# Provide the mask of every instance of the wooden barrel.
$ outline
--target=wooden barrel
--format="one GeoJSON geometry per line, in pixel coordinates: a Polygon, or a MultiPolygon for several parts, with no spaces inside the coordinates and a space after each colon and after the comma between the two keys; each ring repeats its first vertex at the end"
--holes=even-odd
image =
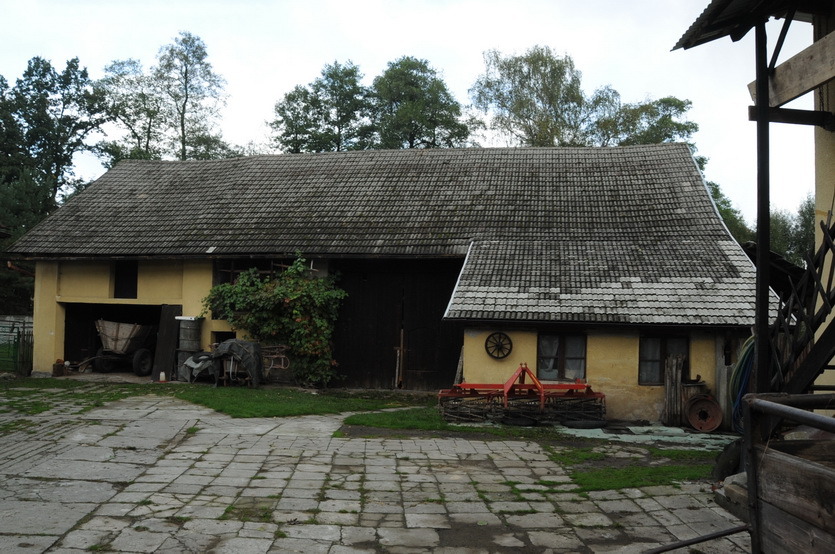
{"type": "Polygon", "coordinates": [[[202,318],[185,318],[180,319],[179,338],[179,350],[183,351],[196,352],[201,351],[201,334],[202,318]]]}

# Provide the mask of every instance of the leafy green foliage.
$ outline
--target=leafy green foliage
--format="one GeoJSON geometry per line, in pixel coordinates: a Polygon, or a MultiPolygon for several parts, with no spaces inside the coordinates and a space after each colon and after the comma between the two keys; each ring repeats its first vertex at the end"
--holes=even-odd
{"type": "Polygon", "coordinates": [[[808,257],[810,257],[815,247],[815,228],[817,223],[815,209],[815,198],[810,193],[799,205],[795,216],[792,223],[792,238],[791,245],[787,253],[787,258],[797,265],[803,267],[808,257]]]}
{"type": "Polygon", "coordinates": [[[162,143],[165,129],[165,102],[158,81],[151,75],[145,73],[140,62],[133,59],[112,61],[105,69],[105,76],[96,85],[107,99],[108,110],[114,120],[127,133],[123,138],[99,143],[98,151],[110,160],[106,164],[112,166],[121,159],[161,159],[164,148],[162,143]]]}
{"type": "Polygon", "coordinates": [[[234,328],[244,330],[253,340],[269,344],[287,344],[296,381],[309,386],[325,386],[336,377],[336,362],[332,357],[331,339],[340,303],[347,293],[335,286],[335,276],[311,277],[302,257],[298,257],[286,270],[276,274],[263,276],[254,268],[242,273],[234,283],[225,283],[213,287],[204,301],[204,307],[217,317],[227,320],[234,328]]]}
{"type": "Polygon", "coordinates": [[[426,60],[405,56],[389,64],[384,73],[375,79],[373,84],[376,128],[379,135],[379,147],[386,149],[456,147],[464,144],[469,135],[468,126],[461,122],[461,108],[435,70],[431,68],[426,60]]]}
{"type": "Polygon", "coordinates": [[[38,185],[48,190],[56,206],[61,196],[72,193],[80,184],[73,174],[73,158],[76,153],[88,151],[92,148],[86,141],[88,137],[100,131],[101,126],[111,118],[106,112],[103,95],[94,87],[85,67],[81,67],[77,57],[68,61],[63,71],[57,71],[48,60],[38,57],[30,59],[27,69],[11,91],[11,100],[15,118],[22,132],[23,150],[31,165],[32,175],[38,185]]]}
{"type": "Polygon", "coordinates": [[[558,56],[548,47],[534,46],[522,55],[506,56],[494,50],[485,53],[485,73],[479,77],[470,92],[475,106],[490,117],[492,128],[526,146],[601,146],[643,144],[687,140],[699,129],[696,123],[681,120],[692,105],[689,101],[669,97],[637,103],[622,103],[619,93],[610,86],[603,87],[588,96],[583,92],[580,72],[570,56],[558,56]]]}
{"type": "Polygon", "coordinates": [[[97,90],[107,99],[107,112],[124,134],[116,139],[99,143],[96,148],[108,167],[123,159],[214,159],[241,156],[240,149],[229,146],[215,130],[220,108],[224,101],[224,79],[215,73],[209,60],[205,43],[198,36],[182,31],[172,43],[161,47],[156,65],[146,72],[139,61],[132,59],[112,61],[105,69],[105,77],[97,83],[97,90]]]}
{"type": "Polygon", "coordinates": [[[223,142],[212,133],[212,125],[218,116],[218,111],[223,102],[224,79],[215,73],[209,60],[205,43],[199,37],[188,32],[181,32],[174,42],[161,48],[158,58],[158,64],[153,70],[153,76],[166,100],[165,108],[172,126],[176,154],[179,160],[194,159],[194,149],[208,137],[214,137],[213,143],[223,142]]]}
{"type": "MultiPolygon", "coordinates": [[[[795,214],[785,210],[771,210],[769,223],[770,229],[771,250],[780,255],[793,264],[800,267],[805,267],[807,261],[813,254],[815,247],[815,227],[817,223],[815,211],[815,200],[812,195],[808,195],[799,205],[795,214]]],[[[750,231],[750,240],[755,240],[756,231],[750,231]]]]}
{"type": "MultiPolygon", "coordinates": [[[[486,72],[477,79],[470,92],[474,105],[491,116],[491,126],[494,130],[514,138],[521,144],[528,146],[568,146],[585,144],[581,134],[587,100],[581,88],[581,74],[575,67],[572,58],[555,56],[549,47],[535,46],[521,56],[504,57],[500,52],[493,50],[484,53],[486,72]]],[[[602,91],[598,103],[603,104],[602,96],[613,91],[602,91]]]]}
{"type": "Polygon", "coordinates": [[[719,185],[714,182],[708,181],[707,184],[709,191],[716,207],[726,226],[733,237],[738,243],[742,244],[748,241],[754,240],[755,234],[747,225],[742,214],[738,209],[734,207],[731,201],[722,191],[719,185]]]}
{"type": "Polygon", "coordinates": [[[270,125],[276,131],[275,142],[288,153],[356,150],[372,148],[398,149],[403,148],[430,148],[462,146],[470,135],[468,124],[462,122],[462,109],[428,61],[409,57],[403,57],[388,64],[386,71],[375,79],[370,89],[361,85],[362,75],[358,67],[350,62],[343,65],[338,62],[325,66],[320,77],[306,87],[297,86],[275,105],[275,119],[270,125]]]}
{"type": "Polygon", "coordinates": [[[621,135],[616,137],[615,141],[620,145],[652,144],[685,140],[698,131],[698,125],[693,122],[680,120],[692,106],[692,102],[670,96],[645,102],[622,105],[618,111],[620,122],[621,135]]]}
{"type": "Polygon", "coordinates": [[[320,76],[307,87],[297,86],[275,105],[276,119],[270,124],[277,133],[275,140],[280,147],[291,153],[358,150],[369,147],[371,143],[372,129],[369,118],[371,107],[368,89],[360,84],[362,75],[358,67],[349,61],[345,66],[337,62],[325,66],[320,76]]]}
{"type": "MultiPolygon", "coordinates": [[[[73,159],[76,154],[91,150],[86,140],[99,131],[102,124],[107,121],[102,97],[94,88],[86,70],[81,68],[77,58],[68,61],[63,71],[56,70],[49,61],[36,57],[29,61],[27,69],[12,89],[0,76],[0,253],[53,210],[62,200],[85,185],[73,174],[73,159]]],[[[0,267],[0,313],[28,314],[32,312],[33,279],[25,272],[33,269],[30,265],[21,273],[0,267]]]]}

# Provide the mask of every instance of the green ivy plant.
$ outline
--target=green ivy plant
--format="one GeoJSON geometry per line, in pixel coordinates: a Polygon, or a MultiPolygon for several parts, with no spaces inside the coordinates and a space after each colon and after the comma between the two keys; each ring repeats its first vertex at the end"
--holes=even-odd
{"type": "Polygon", "coordinates": [[[241,273],[234,283],[226,283],[215,286],[203,300],[204,312],[210,310],[215,317],[227,320],[233,328],[245,331],[251,340],[267,345],[286,344],[296,382],[306,386],[324,387],[337,377],[337,362],[333,359],[331,341],[340,303],[347,293],[336,286],[336,278],[332,275],[321,277],[311,276],[303,257],[299,256],[286,270],[263,276],[254,268],[241,273]]]}

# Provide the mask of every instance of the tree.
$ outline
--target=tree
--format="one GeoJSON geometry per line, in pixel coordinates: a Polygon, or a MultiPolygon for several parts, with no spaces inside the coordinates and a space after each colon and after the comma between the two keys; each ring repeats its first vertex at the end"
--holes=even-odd
{"type": "Polygon", "coordinates": [[[814,196],[808,195],[799,205],[795,214],[787,210],[770,210],[770,235],[771,241],[770,250],[782,256],[791,263],[800,267],[805,267],[808,259],[813,253],[815,248],[815,230],[816,218],[814,196]]]}
{"type": "Polygon", "coordinates": [[[794,230],[795,242],[794,248],[800,257],[805,260],[807,253],[813,252],[815,248],[815,235],[817,220],[815,205],[815,197],[811,194],[807,194],[806,198],[802,201],[798,207],[794,230]]]}
{"type": "Polygon", "coordinates": [[[345,66],[335,62],[322,70],[322,77],[311,82],[311,91],[317,102],[319,120],[322,125],[322,135],[319,140],[322,150],[338,151],[364,149],[368,147],[371,135],[371,128],[368,116],[370,112],[369,91],[359,83],[363,77],[358,67],[349,61],[345,66]]]}
{"type": "Polygon", "coordinates": [[[734,239],[740,244],[754,240],[756,234],[747,225],[741,212],[733,206],[730,200],[721,190],[718,184],[714,182],[708,181],[707,185],[712,198],[723,221],[734,239]]]}
{"type": "Polygon", "coordinates": [[[583,144],[583,129],[586,107],[586,100],[581,87],[581,75],[571,58],[555,56],[548,47],[535,46],[522,56],[503,57],[496,49],[484,53],[486,71],[477,80],[470,92],[474,105],[491,116],[491,128],[514,138],[521,144],[528,146],[566,146],[583,144]]]}
{"type": "Polygon", "coordinates": [[[14,116],[21,130],[23,150],[30,161],[36,183],[50,192],[52,203],[49,209],[57,205],[61,195],[69,194],[82,185],[74,176],[73,161],[75,154],[92,150],[93,146],[88,143],[88,138],[99,131],[104,123],[109,120],[102,94],[93,85],[85,68],[81,68],[77,57],[69,60],[63,72],[56,71],[48,61],[36,56],[30,60],[26,70],[12,91],[12,104],[14,116]]]}
{"type": "Polygon", "coordinates": [[[358,150],[369,147],[372,134],[372,130],[368,116],[370,112],[369,91],[361,85],[362,75],[358,67],[349,61],[345,65],[335,62],[324,67],[320,76],[306,87],[297,86],[275,105],[276,119],[270,124],[277,133],[276,141],[281,148],[291,153],[358,150]]]}
{"type": "Polygon", "coordinates": [[[792,254],[794,219],[791,213],[785,210],[772,210],[770,212],[769,224],[770,222],[770,249],[774,252],[781,255],[791,262],[797,265],[797,261],[792,254]]]}
{"type": "Polygon", "coordinates": [[[315,120],[315,115],[319,110],[316,105],[317,101],[310,90],[300,85],[285,95],[283,99],[275,105],[275,111],[276,119],[269,124],[278,133],[275,139],[276,143],[288,153],[314,152],[318,151],[315,145],[319,143],[316,137],[317,131],[317,124],[315,120]]]}
{"type": "Polygon", "coordinates": [[[153,70],[153,76],[166,100],[167,117],[170,117],[177,159],[185,160],[195,157],[195,152],[200,150],[200,144],[209,141],[216,144],[223,141],[213,131],[213,125],[223,101],[224,79],[215,73],[207,59],[206,46],[200,38],[187,32],[181,32],[174,42],[161,48],[158,57],[158,64],[153,70]]]}
{"type": "Polygon", "coordinates": [[[619,93],[608,85],[587,96],[582,89],[582,75],[569,55],[560,57],[544,46],[535,46],[522,55],[506,57],[494,49],[485,53],[485,73],[480,76],[470,91],[474,105],[489,117],[492,129],[526,146],[604,146],[679,141],[687,141],[698,129],[697,124],[679,120],[690,107],[690,102],[671,97],[623,105],[619,93]]]}
{"type": "Polygon", "coordinates": [[[114,61],[105,68],[105,77],[98,82],[97,86],[107,100],[108,111],[115,122],[126,131],[126,135],[121,139],[99,143],[99,151],[110,159],[106,164],[109,168],[122,158],[141,159],[161,159],[164,151],[164,137],[166,128],[165,113],[165,99],[158,81],[151,75],[145,73],[140,62],[133,59],[114,61]]]}
{"type": "Polygon", "coordinates": [[[640,103],[622,105],[617,114],[620,120],[620,134],[614,138],[618,145],[652,144],[679,141],[687,141],[698,129],[698,124],[687,121],[679,121],[693,105],[689,100],[682,100],[672,96],[640,103]]]}
{"type": "Polygon", "coordinates": [[[470,135],[466,124],[460,121],[462,111],[460,105],[453,97],[444,83],[426,61],[407,56],[389,63],[387,70],[373,81],[376,130],[378,134],[380,148],[433,148],[462,146],[470,135]]]}
{"type": "MultiPolygon", "coordinates": [[[[45,217],[47,208],[52,206],[54,200],[49,189],[39,185],[33,177],[31,170],[17,167],[13,178],[5,181],[0,179],[0,231],[6,231],[11,235],[4,239],[0,234],[0,253],[5,252],[6,248],[45,217]]],[[[0,268],[0,314],[32,314],[32,299],[34,292],[34,280],[31,274],[12,270],[7,267],[4,259],[0,268]]]]}
{"type": "Polygon", "coordinates": [[[17,120],[13,100],[6,80],[0,75],[0,186],[19,180],[25,167],[31,166],[31,160],[27,157],[23,142],[23,130],[17,120]]]}
{"type": "Polygon", "coordinates": [[[804,200],[798,206],[797,211],[792,220],[790,240],[786,255],[787,259],[802,267],[806,265],[807,259],[811,257],[815,248],[815,228],[816,224],[815,201],[814,196],[808,194],[804,200]]]}

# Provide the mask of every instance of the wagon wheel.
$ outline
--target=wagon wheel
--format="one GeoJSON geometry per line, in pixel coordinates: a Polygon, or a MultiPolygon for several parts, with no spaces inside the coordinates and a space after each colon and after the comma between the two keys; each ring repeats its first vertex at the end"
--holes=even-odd
{"type": "Polygon", "coordinates": [[[96,357],[93,362],[94,370],[102,372],[110,372],[115,368],[115,364],[114,360],[107,355],[101,347],[96,353],[96,357]]]}
{"type": "Polygon", "coordinates": [[[494,332],[488,336],[485,342],[485,349],[490,356],[496,359],[502,359],[508,356],[512,350],[512,342],[509,336],[502,332],[494,332]]]}
{"type": "Polygon", "coordinates": [[[133,356],[132,363],[133,370],[136,375],[141,377],[150,375],[153,365],[153,359],[150,350],[142,348],[136,351],[133,356]]]}

